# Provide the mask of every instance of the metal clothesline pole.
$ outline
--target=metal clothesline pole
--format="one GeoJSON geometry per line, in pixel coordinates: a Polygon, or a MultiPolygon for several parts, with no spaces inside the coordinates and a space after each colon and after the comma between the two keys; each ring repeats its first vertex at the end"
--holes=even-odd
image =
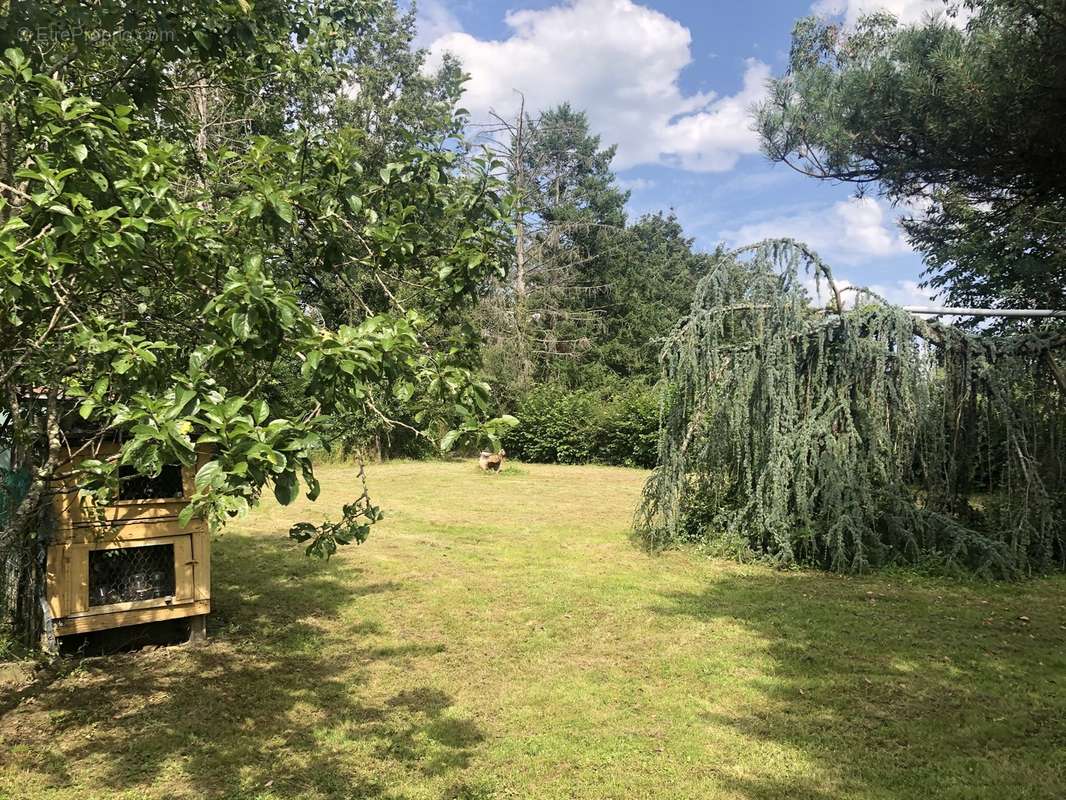
{"type": "Polygon", "coordinates": [[[993,309],[928,306],[903,306],[902,309],[913,314],[932,315],[991,317],[1050,318],[1066,318],[1066,310],[1044,309],[993,309]]]}

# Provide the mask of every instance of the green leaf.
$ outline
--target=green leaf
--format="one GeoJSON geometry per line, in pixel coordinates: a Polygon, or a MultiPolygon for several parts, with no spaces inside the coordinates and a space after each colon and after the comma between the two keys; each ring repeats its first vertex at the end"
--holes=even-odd
{"type": "Polygon", "coordinates": [[[281,219],[287,223],[291,224],[293,220],[293,206],[287,201],[281,200],[274,205],[274,207],[276,212],[281,219]]]}
{"type": "Polygon", "coordinates": [[[275,481],[274,492],[276,498],[281,505],[290,505],[296,498],[299,491],[299,484],[297,476],[294,471],[286,471],[278,476],[275,481]]]}
{"type": "Polygon", "coordinates": [[[289,534],[290,538],[298,542],[304,542],[311,538],[318,530],[316,526],[307,522],[299,522],[290,527],[289,534]]]}
{"type": "Polygon", "coordinates": [[[252,332],[252,326],[248,315],[243,313],[237,313],[232,316],[231,321],[231,328],[235,336],[242,341],[251,338],[252,332]]]}
{"type": "Polygon", "coordinates": [[[174,408],[176,414],[181,414],[185,413],[188,406],[197,396],[195,390],[185,387],[176,390],[174,408]]]}
{"type": "Polygon", "coordinates": [[[189,503],[179,512],[178,519],[179,526],[183,528],[186,527],[190,520],[192,519],[196,512],[196,508],[193,504],[189,503]]]}
{"type": "Polygon", "coordinates": [[[440,445],[441,452],[447,452],[451,450],[461,433],[459,430],[453,430],[448,431],[441,440],[440,445]]]}
{"type": "Polygon", "coordinates": [[[257,424],[262,424],[268,416],[270,411],[268,403],[265,400],[262,399],[252,402],[252,414],[257,424]]]}
{"type": "Polygon", "coordinates": [[[4,52],[5,57],[10,64],[17,70],[19,70],[29,62],[21,50],[17,48],[7,48],[4,52]]]}
{"type": "Polygon", "coordinates": [[[79,163],[83,163],[87,157],[88,153],[87,147],[83,144],[76,144],[71,150],[72,154],[79,163]]]}
{"type": "Polygon", "coordinates": [[[194,482],[197,491],[202,491],[207,488],[212,486],[224,473],[220,464],[217,460],[213,460],[204,464],[198,471],[195,477],[194,482]]]}

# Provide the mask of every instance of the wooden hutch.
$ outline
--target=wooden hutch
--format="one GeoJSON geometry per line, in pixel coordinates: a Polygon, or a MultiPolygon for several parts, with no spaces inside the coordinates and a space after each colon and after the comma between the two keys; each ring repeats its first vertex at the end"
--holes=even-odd
{"type": "MultiPolygon", "coordinates": [[[[55,637],[178,618],[190,618],[191,639],[203,638],[205,617],[210,611],[210,535],[203,521],[194,517],[183,529],[177,519],[192,493],[195,471],[207,458],[201,455],[195,467],[168,466],[156,480],[123,471],[120,475],[119,499],[108,506],[93,508],[91,501],[80,497],[72,479],[64,479],[55,486],[48,522],[45,603],[55,637]]],[[[103,444],[95,457],[104,458],[118,450],[118,444],[103,444]]]]}

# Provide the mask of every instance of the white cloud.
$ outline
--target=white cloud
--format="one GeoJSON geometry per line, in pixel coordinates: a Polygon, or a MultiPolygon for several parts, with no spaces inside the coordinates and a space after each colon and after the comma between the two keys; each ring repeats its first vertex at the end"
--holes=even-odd
{"type": "MultiPolygon", "coordinates": [[[[935,15],[945,16],[948,6],[945,0],[819,0],[811,7],[815,14],[826,16],[836,16],[843,15],[848,26],[852,26],[860,16],[880,11],[886,11],[894,15],[901,23],[908,24],[919,23],[935,15]]],[[[966,18],[964,14],[957,18],[960,22],[966,18]]]]}
{"type": "MultiPolygon", "coordinates": [[[[884,203],[874,198],[852,198],[821,208],[806,209],[742,225],[736,229],[722,232],[721,237],[729,246],[738,247],[769,238],[792,238],[805,243],[817,252],[834,270],[837,287],[842,290],[852,287],[866,287],[892,303],[900,305],[928,305],[936,302],[936,296],[909,279],[892,282],[864,283],[847,278],[847,268],[870,264],[874,261],[912,253],[897,224],[898,216],[884,203]]],[[[824,283],[819,291],[813,276],[803,282],[815,305],[825,305],[831,297],[828,288],[824,283]]],[[[897,211],[911,214],[920,213],[920,208],[912,203],[897,211]]],[[[844,294],[846,302],[853,303],[857,293],[847,290],[844,294]]]]}
{"type": "MultiPolygon", "coordinates": [[[[900,280],[893,283],[881,283],[867,284],[857,283],[845,277],[835,276],[834,280],[842,295],[845,306],[853,306],[858,296],[856,291],[846,291],[850,288],[866,287],[892,304],[904,306],[925,306],[937,304],[937,296],[930,290],[922,289],[915,280],[900,280]]],[[[832,300],[832,292],[823,280],[820,287],[812,276],[804,279],[804,285],[815,306],[825,306],[832,300]]]]}
{"type": "Polygon", "coordinates": [[[450,33],[462,31],[462,26],[457,17],[449,9],[442,0],[418,0],[416,7],[416,35],[413,43],[416,48],[427,48],[438,39],[450,33]]]}
{"type": "Polygon", "coordinates": [[[630,0],[568,0],[545,9],[512,11],[504,17],[511,34],[503,40],[481,40],[461,31],[449,32],[433,41],[428,67],[433,69],[446,51],[455,54],[471,76],[462,102],[476,119],[487,117],[490,110],[509,116],[519,108],[518,90],[524,93],[528,109],[539,110],[567,101],[588,113],[593,129],[608,143],[618,143],[615,169],[653,163],[668,164],[699,171],[731,170],[741,155],[758,152],[758,138],[751,128],[749,108],[763,97],[770,67],[753,59],[745,64],[741,89],[733,95],[720,96],[713,92],[683,93],[679,83],[681,72],[692,60],[690,31],[674,19],[630,0]]]}
{"type": "Polygon", "coordinates": [[[804,242],[816,251],[831,264],[855,265],[866,261],[909,253],[911,249],[905,241],[891,212],[878,200],[866,197],[843,200],[828,207],[803,210],[741,225],[736,229],[722,231],[720,237],[731,246],[742,246],[767,238],[793,238],[804,242]]]}
{"type": "Polygon", "coordinates": [[[638,177],[636,178],[618,178],[616,182],[620,189],[636,192],[653,188],[657,183],[652,180],[638,177]]]}

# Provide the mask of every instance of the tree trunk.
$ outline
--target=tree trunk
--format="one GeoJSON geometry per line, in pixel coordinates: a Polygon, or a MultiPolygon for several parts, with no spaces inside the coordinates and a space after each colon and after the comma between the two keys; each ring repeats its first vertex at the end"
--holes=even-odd
{"type": "Polygon", "coordinates": [[[51,480],[61,461],[62,443],[59,424],[58,387],[53,386],[49,390],[44,428],[47,441],[47,450],[41,465],[30,472],[32,476],[26,492],[0,531],[0,568],[5,573],[0,576],[0,584],[6,590],[0,599],[5,607],[0,610],[9,615],[15,637],[32,646],[40,632],[41,615],[40,600],[43,595],[43,570],[40,563],[40,544],[37,530],[41,505],[51,480]]]}
{"type": "Polygon", "coordinates": [[[519,364],[519,383],[523,386],[529,385],[532,375],[532,360],[529,354],[527,329],[528,299],[528,290],[526,276],[526,236],[523,204],[525,199],[525,114],[523,97],[520,107],[512,152],[512,169],[516,193],[519,199],[515,220],[515,245],[514,318],[519,364]]]}

